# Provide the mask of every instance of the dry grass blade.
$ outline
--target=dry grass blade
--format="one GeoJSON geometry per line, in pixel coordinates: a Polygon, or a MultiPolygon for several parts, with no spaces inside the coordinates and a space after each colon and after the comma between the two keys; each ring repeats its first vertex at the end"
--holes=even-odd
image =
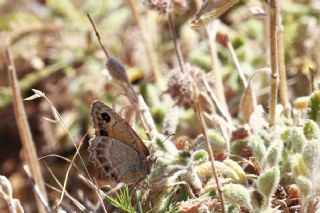
{"type": "MultiPolygon", "coordinates": [[[[65,193],[66,195],[75,205],[76,206],[78,207],[80,211],[84,211],[86,210],[85,206],[82,205],[81,202],[80,202],[73,197],[66,191],[65,193]]],[[[54,180],[58,185],[62,190],[63,188],[63,186],[62,185],[54,174],[53,172],[47,164],[46,165],[47,168],[54,180]]],[[[60,191],[59,189],[58,191],[60,191]]]]}
{"type": "Polygon", "coordinates": [[[230,54],[234,64],[235,64],[237,70],[241,81],[244,87],[247,87],[248,85],[247,79],[246,79],[239,62],[238,58],[231,42],[228,35],[226,34],[217,33],[216,40],[226,48],[227,48],[230,54]]]}
{"type": "MultiPolygon", "coordinates": [[[[4,53],[6,54],[4,55],[7,65],[6,63],[9,79],[10,85],[13,91],[13,103],[16,120],[22,144],[24,150],[24,154],[26,155],[27,162],[30,168],[32,176],[34,179],[36,184],[39,188],[43,196],[47,201],[47,196],[39,162],[37,158],[37,155],[30,129],[27,119],[26,113],[23,105],[22,98],[16,73],[15,64],[14,66],[13,57],[8,42],[6,42],[3,48],[5,48],[4,53]]],[[[36,199],[37,207],[39,212],[46,212],[46,211],[39,198],[36,199]]],[[[5,39],[2,40],[5,41],[5,39]]]]}
{"type": "Polygon", "coordinates": [[[34,190],[37,195],[42,203],[45,207],[47,212],[51,212],[51,210],[48,202],[44,197],[39,189],[39,188],[35,183],[33,178],[32,178],[29,166],[25,165],[24,164],[23,168],[28,177],[32,183],[33,185],[34,190]]]}
{"type": "Polygon", "coordinates": [[[251,115],[255,109],[257,105],[257,101],[256,99],[254,90],[253,90],[251,81],[250,81],[243,94],[240,101],[240,105],[239,109],[242,115],[244,120],[248,123],[250,119],[251,115]]]}
{"type": "MultiPolygon", "coordinates": [[[[85,135],[80,142],[79,146],[77,147],[76,152],[73,157],[70,164],[69,165],[66,173],[64,182],[62,190],[61,196],[57,204],[58,207],[61,203],[63,199],[64,195],[66,191],[66,188],[69,175],[71,169],[74,162],[78,155],[79,155],[81,160],[83,164],[84,165],[85,165],[80,155],[79,151],[82,146],[84,139],[87,136],[85,135]]],[[[87,167],[83,167],[86,169],[87,174],[89,174],[89,173],[86,168],[87,167]]]]}

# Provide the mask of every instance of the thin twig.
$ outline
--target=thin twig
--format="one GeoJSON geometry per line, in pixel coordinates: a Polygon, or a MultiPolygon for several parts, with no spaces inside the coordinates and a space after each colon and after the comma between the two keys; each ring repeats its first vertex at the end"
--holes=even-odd
{"type": "MultiPolygon", "coordinates": [[[[17,124],[24,152],[25,156],[26,154],[27,163],[30,168],[32,176],[34,179],[35,183],[39,188],[42,194],[44,199],[47,200],[47,195],[45,190],[45,186],[41,171],[40,165],[38,160],[36,151],[35,146],[27,119],[26,112],[22,100],[21,92],[19,87],[19,83],[17,78],[16,71],[9,43],[5,40],[5,60],[8,62],[7,67],[9,78],[10,85],[13,91],[13,105],[17,124]]],[[[46,212],[45,208],[38,197],[36,197],[37,208],[39,212],[46,212]]]]}
{"type": "Polygon", "coordinates": [[[248,82],[244,74],[240,65],[240,63],[234,49],[230,40],[228,36],[229,35],[225,35],[226,39],[226,44],[232,59],[235,65],[239,75],[241,81],[244,87],[247,88],[248,84],[248,82]]]}
{"type": "Polygon", "coordinates": [[[270,8],[269,12],[270,20],[270,39],[271,61],[271,71],[272,69],[271,78],[270,100],[269,106],[270,110],[269,108],[270,126],[274,126],[276,122],[276,109],[278,93],[278,51],[277,44],[278,38],[277,40],[278,32],[277,34],[278,26],[278,15],[277,10],[279,9],[278,5],[279,1],[275,0],[270,0],[270,5],[269,3],[270,8]]]}
{"type": "MultiPolygon", "coordinates": [[[[72,158],[71,162],[69,165],[66,173],[64,182],[61,195],[59,201],[58,200],[57,205],[58,207],[61,203],[63,199],[64,195],[66,191],[66,188],[68,180],[69,174],[73,165],[73,163],[76,159],[78,155],[81,161],[84,166],[86,172],[89,177],[90,177],[88,170],[87,170],[83,160],[79,152],[79,151],[82,146],[85,137],[84,136],[80,142],[79,146],[77,147],[73,138],[69,130],[67,129],[68,134],[71,138],[76,149],[76,152],[72,158]]],[[[63,128],[66,129],[66,128],[63,122],[61,122],[63,128]]],[[[47,99],[46,96],[45,98],[47,99]]],[[[48,100],[49,102],[49,99],[48,100]]]]}
{"type": "Polygon", "coordinates": [[[195,96],[195,104],[194,108],[198,122],[199,122],[202,133],[205,139],[206,146],[209,153],[213,175],[217,186],[217,191],[220,198],[222,213],[225,213],[224,199],[223,196],[220,183],[217,172],[215,166],[214,161],[215,161],[213,153],[207,134],[206,130],[206,126],[202,115],[201,102],[200,104],[198,93],[195,87],[194,86],[195,96]]]}
{"type": "Polygon", "coordinates": [[[315,75],[314,77],[315,70],[311,67],[309,67],[309,80],[310,90],[310,94],[315,90],[314,85],[315,75]]]}
{"type": "Polygon", "coordinates": [[[94,23],[89,14],[87,14],[88,18],[90,21],[93,28],[95,32],[95,34],[98,40],[100,45],[104,52],[108,60],[110,58],[109,54],[103,43],[101,39],[100,34],[97,29],[94,23]]]}
{"type": "Polygon", "coordinates": [[[176,55],[178,59],[180,70],[182,72],[184,72],[184,60],[181,51],[180,45],[177,38],[176,31],[174,23],[174,14],[170,12],[168,14],[168,20],[170,31],[174,45],[175,49],[176,55]]]}
{"type": "Polygon", "coordinates": [[[30,167],[28,165],[24,165],[23,168],[29,179],[32,183],[33,187],[34,190],[37,195],[42,203],[46,210],[46,211],[50,213],[51,211],[51,209],[47,200],[41,192],[37,184],[35,184],[35,182],[32,176],[30,171],[30,167]]]}
{"type": "Polygon", "coordinates": [[[212,101],[216,106],[222,115],[231,126],[234,126],[232,119],[232,118],[228,112],[222,107],[220,101],[219,103],[218,99],[210,87],[208,83],[205,79],[202,79],[202,81],[206,89],[209,96],[212,100],[212,101]]]}
{"type": "MultiPolygon", "coordinates": [[[[67,198],[68,197],[77,207],[78,207],[80,211],[83,211],[88,210],[81,204],[82,203],[78,201],[78,200],[74,198],[66,191],[65,193],[67,198]]],[[[45,164],[49,172],[54,180],[61,189],[63,188],[62,184],[60,183],[58,179],[54,174],[50,167],[46,164],[45,164]]],[[[55,190],[57,190],[61,193],[63,192],[58,189],[55,190]]],[[[47,186],[49,186],[48,184],[47,186]]]]}

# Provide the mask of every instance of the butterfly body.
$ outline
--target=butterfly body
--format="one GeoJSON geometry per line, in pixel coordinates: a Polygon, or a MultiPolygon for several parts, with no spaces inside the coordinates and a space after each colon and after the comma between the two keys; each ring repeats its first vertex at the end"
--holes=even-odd
{"type": "Polygon", "coordinates": [[[95,137],[90,140],[89,152],[91,152],[90,159],[95,165],[98,170],[101,174],[103,178],[113,180],[117,182],[123,182],[128,184],[133,183],[137,183],[147,175],[149,174],[151,165],[150,154],[147,148],[139,137],[125,120],[120,117],[117,113],[100,101],[93,101],[91,108],[91,115],[95,130],[95,137]]]}

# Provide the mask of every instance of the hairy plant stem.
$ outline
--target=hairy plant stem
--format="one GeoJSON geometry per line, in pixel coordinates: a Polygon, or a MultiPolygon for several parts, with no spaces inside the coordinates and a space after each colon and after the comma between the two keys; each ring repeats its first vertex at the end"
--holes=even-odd
{"type": "MultiPolygon", "coordinates": [[[[7,69],[9,78],[9,82],[11,87],[13,91],[13,104],[16,120],[21,141],[23,148],[24,154],[26,157],[27,163],[30,168],[31,173],[36,185],[38,186],[42,195],[45,200],[47,200],[47,196],[44,181],[41,172],[41,170],[37,155],[35,146],[30,129],[27,118],[24,106],[22,100],[22,96],[20,90],[15,67],[12,54],[10,48],[8,41],[5,45],[5,59],[7,63],[7,69]]],[[[41,202],[40,198],[36,196],[36,200],[37,208],[38,212],[45,213],[46,211],[44,206],[41,202]]]]}
{"type": "Polygon", "coordinates": [[[199,122],[202,133],[205,139],[206,146],[207,150],[209,153],[209,158],[210,158],[213,175],[217,186],[217,192],[220,199],[222,211],[222,213],[225,213],[224,198],[222,192],[220,183],[216,169],[214,164],[215,160],[213,153],[208,137],[206,129],[206,125],[204,121],[202,113],[201,104],[199,100],[199,96],[196,88],[194,85],[195,97],[195,104],[194,108],[198,122],[199,122]]]}
{"type": "Polygon", "coordinates": [[[287,82],[286,69],[284,51],[284,50],[283,27],[281,21],[281,9],[279,4],[279,8],[276,10],[277,16],[278,16],[280,20],[278,22],[278,46],[279,70],[280,90],[280,101],[284,108],[285,115],[288,117],[290,116],[290,103],[288,97],[288,89],[287,82]]]}
{"type": "Polygon", "coordinates": [[[148,60],[149,61],[152,68],[152,71],[155,78],[156,82],[159,86],[162,86],[163,82],[163,77],[161,73],[160,68],[159,62],[151,40],[152,37],[149,32],[146,28],[145,24],[142,19],[138,11],[137,6],[138,5],[135,0],[127,0],[131,9],[133,15],[137,23],[144,43],[146,48],[148,60]]]}
{"type": "Polygon", "coordinates": [[[279,9],[278,5],[279,1],[277,0],[270,0],[269,6],[270,26],[270,43],[271,65],[271,82],[269,110],[270,126],[274,126],[276,122],[276,110],[278,91],[278,50],[277,46],[278,38],[277,40],[278,34],[278,15],[277,10],[279,9]]]}

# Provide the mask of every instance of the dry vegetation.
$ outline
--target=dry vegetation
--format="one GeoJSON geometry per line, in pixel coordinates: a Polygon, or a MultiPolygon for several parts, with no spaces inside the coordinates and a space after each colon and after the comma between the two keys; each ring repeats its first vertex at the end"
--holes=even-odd
{"type": "Polygon", "coordinates": [[[142,1],[124,0],[85,1],[81,0],[40,0],[18,1],[0,0],[0,207],[0,212],[186,212],[320,212],[320,187],[318,178],[320,173],[320,92],[318,83],[320,70],[320,4],[319,0],[147,0],[142,1]],[[90,106],[93,100],[101,100],[121,115],[132,127],[146,144],[153,159],[151,173],[138,184],[128,185],[103,179],[89,160],[88,142],[94,133],[89,114],[90,106]]]}

